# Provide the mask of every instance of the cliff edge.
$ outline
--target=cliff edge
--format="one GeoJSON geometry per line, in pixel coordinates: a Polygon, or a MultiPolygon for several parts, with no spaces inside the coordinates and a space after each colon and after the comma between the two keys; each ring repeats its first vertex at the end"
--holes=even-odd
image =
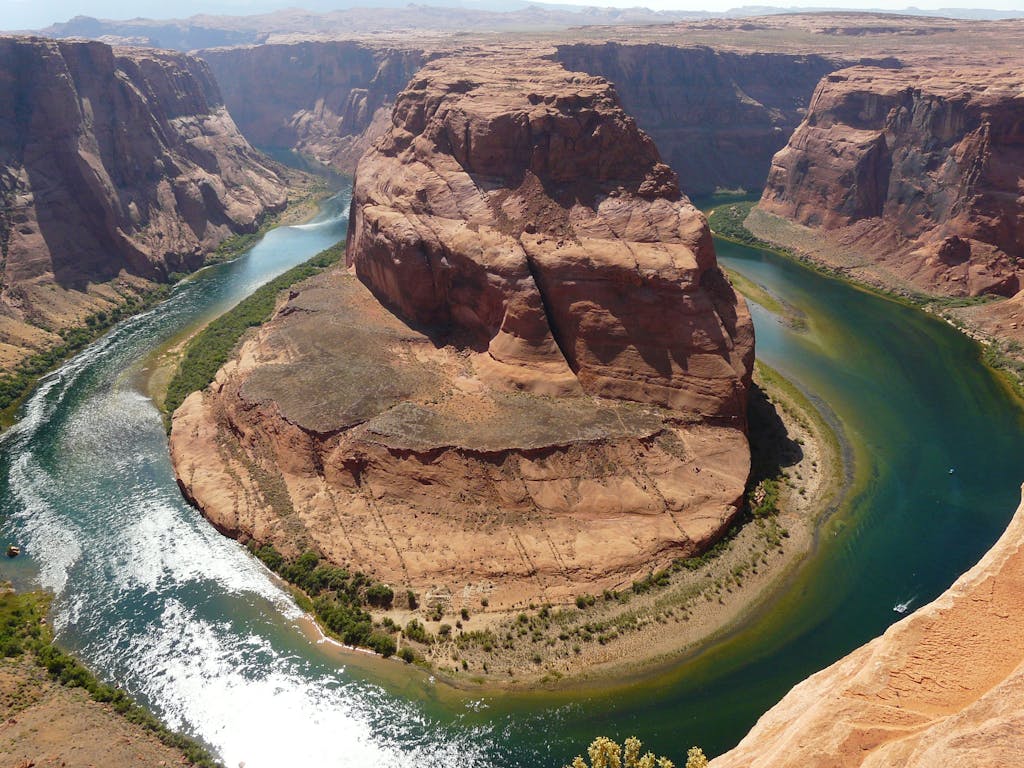
{"type": "Polygon", "coordinates": [[[890,288],[953,296],[971,296],[988,293],[1011,296],[1022,288],[1024,251],[1024,199],[1020,182],[1024,168],[1024,128],[1020,118],[1024,105],[1024,72],[1018,69],[972,66],[949,68],[912,66],[896,69],[853,67],[827,75],[818,86],[805,119],[774,159],[759,209],[805,228],[802,233],[776,229],[755,214],[749,224],[756,234],[796,247],[867,280],[890,288]]]}
{"type": "Polygon", "coordinates": [[[777,705],[767,712],[736,748],[711,762],[712,768],[811,768],[831,766],[874,768],[898,765],[907,768],[960,765],[994,768],[1019,764],[1024,747],[1024,616],[1019,602],[1024,585],[1024,506],[1020,505],[1004,534],[982,560],[936,599],[853,653],[794,687],[777,705]]]}

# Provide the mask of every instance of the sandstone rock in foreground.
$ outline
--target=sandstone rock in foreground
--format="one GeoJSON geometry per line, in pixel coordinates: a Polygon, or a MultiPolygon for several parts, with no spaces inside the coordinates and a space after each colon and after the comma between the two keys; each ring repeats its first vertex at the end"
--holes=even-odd
{"type": "Polygon", "coordinates": [[[204,253],[232,234],[255,231],[261,215],[286,205],[286,182],[239,134],[204,63],[187,55],[140,49],[114,49],[99,42],[64,42],[22,37],[4,37],[0,39],[0,104],[5,105],[0,118],[0,244],[3,256],[0,338],[5,345],[3,362],[58,340],[53,331],[82,322],[90,313],[113,306],[139,286],[136,278],[163,279],[171,272],[193,269],[203,263],[204,253]]]}
{"type": "Polygon", "coordinates": [[[1020,261],[1024,256],[1024,150],[1024,70],[964,65],[955,69],[913,66],[900,69],[856,67],[829,74],[819,85],[804,123],[795,131],[786,148],[776,154],[759,209],[811,228],[825,237],[811,253],[885,286],[949,295],[992,293],[1010,296],[1023,287],[1020,261]]]}
{"type": "Polygon", "coordinates": [[[395,584],[476,608],[486,595],[493,610],[538,601],[566,602],[581,593],[622,586],[679,556],[697,553],[720,535],[736,513],[749,469],[744,410],[754,344],[749,314],[718,269],[705,220],[680,194],[675,175],[619,105],[609,84],[536,57],[481,51],[442,60],[424,69],[398,98],[390,132],[362,159],[355,184],[348,254],[353,270],[328,272],[294,289],[273,320],[249,339],[208,392],[192,394],[174,416],[170,448],[182,488],[220,529],[236,537],[272,543],[289,555],[311,546],[336,563],[348,564],[395,584]]]}
{"type": "Polygon", "coordinates": [[[1003,535],[983,559],[939,597],[845,658],[794,687],[780,703],[768,711],[735,749],[712,761],[713,768],[751,768],[884,767],[923,768],[964,765],[980,768],[1001,768],[1018,764],[1024,751],[1024,615],[1019,598],[1024,591],[1024,503],[1003,535]]]}

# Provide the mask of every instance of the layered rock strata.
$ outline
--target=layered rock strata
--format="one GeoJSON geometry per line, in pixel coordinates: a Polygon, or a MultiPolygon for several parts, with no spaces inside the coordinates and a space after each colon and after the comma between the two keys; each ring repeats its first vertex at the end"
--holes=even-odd
{"type": "Polygon", "coordinates": [[[736,748],[711,762],[712,768],[813,768],[831,766],[874,768],[899,765],[908,768],[961,765],[994,768],[1017,764],[1024,753],[1024,613],[1019,602],[1024,585],[1024,504],[1017,511],[1006,532],[982,560],[936,600],[889,628],[883,635],[793,688],[778,705],[769,710],[736,748]]]}
{"type": "Polygon", "coordinates": [[[3,258],[0,279],[0,319],[6,356],[15,359],[21,351],[55,341],[53,331],[82,321],[89,313],[112,306],[139,284],[132,278],[165,279],[169,272],[193,269],[203,263],[204,253],[232,234],[255,231],[262,214],[285,206],[287,188],[281,177],[239,134],[204,63],[181,54],[135,49],[115,49],[97,42],[58,42],[34,38],[0,37],[0,103],[7,105],[0,116],[0,246],[3,258]]]}
{"type": "Polygon", "coordinates": [[[420,49],[374,45],[355,41],[304,42],[206,50],[199,53],[208,62],[223,92],[225,102],[245,136],[259,147],[294,149],[344,173],[352,174],[361,154],[390,126],[389,115],[396,95],[431,55],[420,49]]]}
{"type": "MultiPolygon", "coordinates": [[[[774,159],[759,209],[811,230],[803,235],[812,254],[889,287],[949,295],[1014,294],[1023,287],[1024,217],[1024,70],[966,66],[949,69],[911,67],[893,70],[857,66],[825,76],[815,93],[806,119],[774,159]]],[[[762,221],[753,228],[786,242],[787,234],[762,221]]],[[[788,236],[791,243],[801,247],[800,231],[788,236]]]]}
{"type": "Polygon", "coordinates": [[[744,412],[754,345],[750,316],[717,267],[706,222],[679,192],[677,178],[619,104],[609,83],[531,56],[485,51],[445,58],[425,67],[396,100],[391,129],[361,161],[356,176],[348,247],[349,273],[336,270],[299,287],[208,390],[189,397],[173,418],[171,452],[183,489],[217,526],[232,535],[271,543],[293,555],[306,546],[400,585],[461,600],[487,595],[493,610],[540,599],[563,603],[580,593],[620,586],[676,557],[700,552],[719,536],[738,508],[749,468],[744,412]]]}
{"type": "Polygon", "coordinates": [[[804,116],[815,86],[825,74],[854,62],[831,56],[780,53],[738,52],[699,46],[688,47],[654,44],[610,44],[580,43],[558,46],[557,59],[568,68],[602,76],[613,82],[625,108],[656,143],[668,163],[679,173],[685,191],[692,195],[709,194],[720,188],[761,191],[774,154],[782,148],[804,116]]]}

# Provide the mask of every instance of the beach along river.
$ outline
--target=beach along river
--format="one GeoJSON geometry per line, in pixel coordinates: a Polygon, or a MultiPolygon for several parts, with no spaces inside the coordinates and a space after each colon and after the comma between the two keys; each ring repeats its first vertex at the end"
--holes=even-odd
{"type": "Polygon", "coordinates": [[[343,237],[348,198],[342,193],[311,224],[275,229],[240,260],[204,271],[176,289],[167,302],[122,324],[43,381],[0,446],[0,494],[4,539],[21,544],[26,556],[4,563],[4,574],[23,588],[39,584],[55,592],[53,619],[59,640],[107,680],[128,690],[171,725],[208,743],[229,766],[513,766],[558,768],[599,733],[620,738],[633,734],[680,762],[691,743],[715,753],[731,746],[791,685],[883,630],[900,617],[891,609],[898,601],[917,606],[936,596],[994,542],[1014,510],[1024,472],[1021,410],[979,361],[977,349],[955,331],[922,314],[849,287],[761,251],[719,243],[721,260],[804,314],[804,328],[795,329],[754,305],[759,357],[830,406],[857,458],[854,492],[822,529],[819,546],[781,594],[729,637],[690,659],[639,682],[566,692],[488,696],[450,691],[414,667],[342,651],[320,642],[286,593],[244,549],[215,531],[179,497],[159,412],[139,388],[140,369],[153,350],[244,297],[260,284],[343,237]]]}

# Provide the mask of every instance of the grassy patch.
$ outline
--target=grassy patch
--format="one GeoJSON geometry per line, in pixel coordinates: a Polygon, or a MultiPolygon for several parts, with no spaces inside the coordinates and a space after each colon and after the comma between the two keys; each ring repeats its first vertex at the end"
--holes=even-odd
{"type": "Polygon", "coordinates": [[[340,260],[346,244],[342,241],[267,283],[222,316],[216,319],[188,342],[178,369],[168,386],[162,409],[167,417],[193,392],[204,389],[213,379],[219,369],[226,363],[244,332],[269,320],[275,308],[278,293],[285,288],[319,273],[340,260]]]}
{"type": "Polygon", "coordinates": [[[108,704],[129,721],[152,733],[164,744],[180,751],[193,764],[202,768],[221,768],[222,764],[215,760],[204,747],[192,739],[169,730],[156,717],[133,701],[127,693],[101,682],[80,662],[54,645],[51,629],[44,621],[49,605],[49,596],[39,592],[21,593],[8,592],[0,596],[0,651],[6,658],[27,656],[46,671],[53,680],[64,686],[82,688],[97,702],[108,704]]]}

